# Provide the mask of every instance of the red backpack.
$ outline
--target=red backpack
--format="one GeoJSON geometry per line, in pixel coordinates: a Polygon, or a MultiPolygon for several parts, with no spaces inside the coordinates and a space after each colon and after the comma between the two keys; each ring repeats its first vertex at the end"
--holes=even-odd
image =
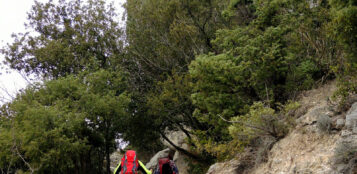
{"type": "Polygon", "coordinates": [[[174,167],[172,162],[171,162],[169,158],[162,158],[160,159],[159,160],[159,168],[160,174],[176,174],[175,170],[174,172],[174,167]]]}
{"type": "Polygon", "coordinates": [[[122,165],[120,174],[137,174],[138,166],[138,161],[136,157],[136,152],[133,150],[128,150],[123,157],[122,156],[121,163],[122,165]]]}

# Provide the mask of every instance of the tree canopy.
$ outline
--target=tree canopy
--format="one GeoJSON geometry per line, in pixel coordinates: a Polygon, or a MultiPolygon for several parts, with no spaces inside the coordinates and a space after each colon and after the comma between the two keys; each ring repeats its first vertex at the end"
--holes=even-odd
{"type": "Polygon", "coordinates": [[[247,146],[258,153],[258,143],[268,138],[275,142],[284,137],[294,127],[293,114],[300,105],[295,101],[301,92],[318,86],[334,79],[339,80],[339,89],[335,96],[343,103],[349,95],[357,92],[356,82],[357,30],[357,4],[355,0],[324,0],[318,1],[296,0],[203,0],[127,0],[124,6],[126,13],[125,29],[120,28],[115,7],[102,0],[61,0],[42,3],[37,1],[28,14],[27,32],[14,34],[14,41],[0,50],[5,57],[5,63],[14,69],[44,78],[42,82],[28,86],[12,101],[2,106],[0,110],[0,170],[5,173],[110,173],[110,154],[118,148],[114,140],[121,139],[130,143],[129,147],[137,150],[141,155],[150,156],[163,147],[162,140],[166,141],[193,160],[190,172],[194,174],[205,173],[205,166],[215,161],[224,160],[240,154],[247,146]],[[175,144],[166,134],[170,131],[181,131],[187,136],[186,142],[190,147],[185,149],[175,144]]]}
{"type": "Polygon", "coordinates": [[[123,48],[122,31],[119,26],[115,9],[112,4],[107,4],[102,0],[97,1],[89,0],[84,2],[79,0],[65,1],[67,0],[60,0],[57,2],[50,1],[46,3],[37,2],[28,13],[28,22],[26,22],[27,32],[14,35],[14,43],[8,45],[2,52],[5,56],[6,60],[10,67],[31,74],[36,74],[53,78],[63,77],[72,74],[77,74],[84,70],[96,70],[103,68],[115,67],[115,65],[119,64],[123,56],[123,48]]]}

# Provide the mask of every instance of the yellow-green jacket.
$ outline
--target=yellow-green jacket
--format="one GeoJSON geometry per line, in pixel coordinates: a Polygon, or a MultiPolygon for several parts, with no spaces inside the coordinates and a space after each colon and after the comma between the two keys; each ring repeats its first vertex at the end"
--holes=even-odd
{"type": "MultiPolygon", "coordinates": [[[[139,165],[137,171],[141,171],[146,174],[151,174],[151,173],[139,159],[138,161],[139,165]]],[[[119,163],[115,170],[114,169],[114,174],[120,174],[122,166],[121,167],[121,162],[119,162],[119,163]]]]}

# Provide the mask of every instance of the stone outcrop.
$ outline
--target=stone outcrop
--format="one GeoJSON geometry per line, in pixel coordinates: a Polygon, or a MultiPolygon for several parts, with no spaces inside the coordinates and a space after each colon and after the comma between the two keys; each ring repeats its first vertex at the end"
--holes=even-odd
{"type": "Polygon", "coordinates": [[[355,103],[354,103],[349,111],[347,112],[345,124],[346,128],[353,131],[355,129],[357,129],[357,102],[355,103]]]}
{"type": "Polygon", "coordinates": [[[341,119],[337,119],[336,124],[336,128],[338,129],[342,129],[345,125],[345,119],[343,119],[339,118],[341,119]]]}
{"type": "MultiPolygon", "coordinates": [[[[187,138],[186,134],[185,134],[181,131],[168,131],[166,134],[166,135],[170,141],[174,142],[173,143],[179,147],[180,147],[187,150],[188,149],[188,145],[186,144],[185,139],[187,138]]],[[[162,141],[164,145],[165,146],[170,148],[171,149],[175,149],[170,143],[163,139],[162,140],[162,141]]]]}
{"type": "MultiPolygon", "coordinates": [[[[151,158],[149,163],[146,164],[146,167],[151,169],[155,169],[158,163],[158,159],[164,157],[168,157],[168,153],[173,153],[173,160],[175,163],[178,169],[180,174],[189,174],[187,170],[188,168],[188,164],[186,155],[176,150],[170,143],[163,139],[162,140],[164,146],[168,147],[168,148],[158,152],[151,158]]],[[[189,150],[189,146],[186,144],[185,140],[187,136],[182,132],[180,131],[171,131],[166,133],[166,135],[169,139],[171,141],[177,146],[182,148],[186,150],[189,150]]]]}
{"type": "Polygon", "coordinates": [[[260,174],[297,174],[310,173],[333,174],[347,174],[356,172],[356,165],[351,164],[357,161],[357,156],[351,158],[348,163],[339,163],[335,162],[337,150],[342,143],[357,144],[357,103],[354,103],[349,111],[343,115],[338,115],[331,111],[331,107],[327,102],[326,98],[331,95],[335,88],[335,85],[331,84],[319,89],[311,90],[304,95],[300,102],[306,109],[306,112],[296,120],[297,125],[293,131],[289,133],[286,137],[275,143],[269,153],[267,162],[260,164],[249,170],[240,169],[238,165],[242,162],[238,160],[233,160],[223,163],[217,163],[211,166],[207,174],[222,173],[228,173],[235,174],[239,173],[260,174]],[[333,130],[327,133],[322,133],[317,126],[318,120],[321,116],[328,117],[334,122],[333,130]]]}
{"type": "MultiPolygon", "coordinates": [[[[244,167],[255,165],[250,165],[244,164],[245,159],[244,155],[228,161],[214,164],[210,167],[206,174],[243,174],[247,173],[252,174],[297,174],[310,173],[333,174],[344,174],[357,173],[357,102],[353,103],[349,110],[345,114],[336,112],[331,107],[326,99],[336,89],[335,85],[331,84],[322,88],[309,91],[301,98],[300,102],[303,106],[304,110],[301,115],[297,116],[296,122],[296,126],[287,136],[275,143],[267,154],[267,159],[262,163],[257,163],[254,168],[248,169],[244,167]],[[350,144],[352,148],[356,150],[347,161],[337,160],[338,149],[341,149],[341,144],[350,144]],[[323,132],[319,131],[318,124],[321,117],[328,117],[331,121],[331,127],[328,127],[329,131],[323,132]]],[[[186,135],[181,132],[170,132],[166,134],[169,139],[178,146],[189,151],[189,147],[185,142],[186,135]]],[[[174,161],[179,169],[181,174],[187,174],[188,164],[185,155],[175,150],[174,161]]],[[[163,142],[168,148],[157,153],[150,161],[147,165],[148,168],[155,168],[160,157],[168,156],[169,152],[175,149],[169,143],[163,140],[163,142]]],[[[352,150],[347,147],[345,151],[352,150]]],[[[252,160],[250,157],[246,159],[252,160]]]]}
{"type": "MultiPolygon", "coordinates": [[[[312,173],[335,174],[345,173],[348,168],[346,164],[338,164],[333,160],[336,159],[336,150],[340,145],[341,143],[354,140],[353,128],[355,124],[354,122],[357,114],[357,104],[353,105],[346,115],[337,115],[330,111],[330,107],[322,97],[308,96],[313,104],[303,116],[297,120],[297,126],[291,133],[274,145],[269,154],[269,158],[267,163],[262,164],[254,169],[251,173],[257,174],[262,173],[270,174],[279,173],[285,174],[292,173],[312,173]],[[333,120],[335,120],[334,128],[337,129],[332,132],[324,133],[318,131],[316,121],[321,116],[327,116],[333,120]]],[[[331,95],[331,92],[319,92],[317,95],[325,97],[331,95]]]]}
{"type": "Polygon", "coordinates": [[[161,158],[168,157],[169,154],[171,150],[169,149],[171,148],[166,148],[168,149],[165,149],[161,151],[160,151],[154,155],[146,165],[147,168],[150,169],[155,169],[158,163],[158,160],[161,158]]]}
{"type": "MultiPolygon", "coordinates": [[[[166,135],[169,139],[171,141],[177,146],[186,150],[189,150],[189,146],[186,144],[186,140],[187,136],[181,131],[169,131],[171,132],[167,132],[166,135]]],[[[182,153],[178,151],[175,151],[173,159],[176,165],[179,170],[180,174],[189,174],[187,170],[188,168],[187,156],[182,153]]],[[[165,140],[162,140],[163,144],[168,147],[172,150],[176,150],[172,145],[165,140]]]]}
{"type": "Polygon", "coordinates": [[[208,169],[207,174],[239,174],[240,166],[240,161],[234,159],[227,162],[217,163],[213,164],[215,165],[210,166],[209,171],[208,169]]]}
{"type": "Polygon", "coordinates": [[[111,159],[110,168],[113,173],[114,171],[117,166],[123,155],[123,154],[120,153],[120,151],[116,151],[110,155],[110,161],[111,159]]]}

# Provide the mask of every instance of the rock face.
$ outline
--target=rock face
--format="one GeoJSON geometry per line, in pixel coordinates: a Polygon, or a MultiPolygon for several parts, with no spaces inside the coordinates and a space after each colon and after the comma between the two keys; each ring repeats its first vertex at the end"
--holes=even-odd
{"type": "MultiPolygon", "coordinates": [[[[311,108],[310,108],[306,114],[297,120],[298,125],[294,131],[293,131],[286,137],[275,144],[270,152],[268,162],[257,167],[251,172],[256,174],[261,173],[271,174],[278,173],[312,173],[335,174],[349,173],[354,170],[353,165],[341,162],[336,162],[338,150],[343,143],[357,144],[357,135],[354,131],[357,127],[357,103],[354,103],[346,115],[346,119],[340,118],[336,120],[336,128],[343,131],[327,134],[322,134],[317,132],[314,123],[318,115],[326,115],[330,117],[335,117],[329,110],[329,106],[323,101],[318,102],[311,108]]],[[[353,161],[353,157],[349,162],[353,161]]]]}
{"type": "Polygon", "coordinates": [[[347,171],[351,171],[346,164],[338,164],[334,162],[336,155],[336,148],[343,142],[351,142],[357,144],[357,134],[355,134],[353,130],[357,127],[357,103],[353,104],[350,110],[346,115],[337,116],[331,111],[331,107],[327,102],[326,97],[331,95],[335,89],[335,85],[329,85],[319,89],[311,90],[302,97],[300,102],[306,109],[303,115],[296,120],[297,127],[284,138],[274,144],[268,155],[268,159],[266,163],[263,163],[248,171],[239,168],[240,161],[233,160],[223,163],[217,163],[211,166],[207,174],[222,173],[228,173],[235,174],[239,173],[260,174],[306,174],[310,173],[333,174],[343,174],[347,171]],[[336,119],[336,128],[343,131],[338,132],[337,130],[329,134],[319,132],[317,126],[318,118],[322,116],[336,119]]]}
{"type": "Polygon", "coordinates": [[[357,128],[357,102],[353,104],[351,108],[347,113],[346,118],[345,125],[347,128],[348,129],[352,130],[356,128],[357,128]]]}
{"type": "Polygon", "coordinates": [[[174,155],[174,158],[173,159],[176,165],[179,170],[179,173],[182,174],[189,174],[188,171],[188,166],[187,157],[183,154],[177,151],[176,151],[174,155]]]}
{"type": "Polygon", "coordinates": [[[336,124],[336,128],[338,129],[342,129],[345,125],[345,119],[337,119],[336,124]]]}
{"type": "MultiPolygon", "coordinates": [[[[168,153],[173,153],[173,160],[175,163],[178,169],[180,174],[189,174],[187,170],[188,168],[188,163],[185,155],[178,151],[175,151],[175,149],[171,144],[164,140],[162,140],[163,144],[168,147],[168,148],[158,152],[159,153],[155,154],[153,158],[151,158],[150,162],[146,164],[146,167],[150,169],[155,169],[158,163],[158,159],[164,157],[168,157],[168,153]]],[[[183,132],[179,131],[174,131],[170,132],[167,132],[166,135],[174,144],[186,150],[189,150],[189,146],[185,143],[185,138],[187,137],[183,132]]]]}
{"type": "MultiPolygon", "coordinates": [[[[292,173],[312,173],[335,174],[345,173],[341,171],[346,171],[346,164],[337,164],[333,161],[336,157],[336,150],[341,143],[346,141],[350,141],[353,134],[353,129],[355,126],[357,118],[357,104],[354,105],[346,115],[346,122],[343,115],[341,119],[340,117],[336,116],[330,111],[329,106],[321,97],[309,96],[313,105],[309,109],[306,114],[301,117],[297,120],[297,126],[295,130],[274,145],[269,154],[269,158],[267,163],[262,164],[254,169],[251,173],[257,174],[260,173],[272,174],[279,173],[285,174],[292,173]],[[322,115],[330,117],[337,117],[336,124],[336,128],[343,131],[327,134],[319,133],[316,128],[316,119],[322,115]],[[320,100],[313,99],[315,98],[320,100]]],[[[319,95],[325,95],[324,97],[328,96],[331,92],[319,92],[319,95]]]]}
{"type": "MultiPolygon", "coordinates": [[[[172,132],[167,132],[166,135],[174,144],[186,150],[189,150],[189,146],[186,144],[185,139],[188,137],[181,131],[170,131],[172,132]]],[[[188,168],[188,163],[186,159],[187,158],[186,155],[185,155],[178,151],[175,151],[173,159],[178,169],[180,174],[189,174],[187,170],[188,168]]],[[[171,144],[164,140],[162,140],[164,145],[168,147],[172,150],[176,150],[175,149],[171,144]]]]}
{"type": "Polygon", "coordinates": [[[237,160],[234,159],[227,162],[221,163],[216,163],[210,167],[207,173],[205,174],[239,174],[239,170],[240,162],[237,160]]]}
{"type": "Polygon", "coordinates": [[[338,134],[330,136],[331,135],[322,135],[312,129],[305,129],[301,130],[296,130],[292,132],[286,137],[280,141],[275,144],[270,152],[268,162],[259,166],[251,173],[258,174],[262,173],[271,174],[280,173],[284,174],[293,173],[333,173],[334,169],[330,159],[334,156],[334,150],[338,142],[340,136],[338,134]]]}
{"type": "Polygon", "coordinates": [[[160,151],[154,155],[146,165],[147,168],[150,169],[155,169],[158,163],[158,160],[161,158],[168,157],[169,153],[170,153],[170,149],[168,148],[166,149],[165,149],[161,151],[160,151]]]}
{"type": "MultiPolygon", "coordinates": [[[[187,149],[188,147],[186,143],[185,144],[185,140],[187,137],[183,132],[179,131],[169,131],[171,132],[167,132],[166,135],[170,141],[171,141],[176,145],[182,148],[187,149]]],[[[163,144],[171,149],[175,149],[171,144],[166,141],[167,140],[162,139],[163,144]]]]}
{"type": "Polygon", "coordinates": [[[113,173],[114,171],[117,166],[123,155],[124,154],[122,154],[118,151],[116,151],[110,155],[111,165],[110,163],[110,168],[113,173]]]}

